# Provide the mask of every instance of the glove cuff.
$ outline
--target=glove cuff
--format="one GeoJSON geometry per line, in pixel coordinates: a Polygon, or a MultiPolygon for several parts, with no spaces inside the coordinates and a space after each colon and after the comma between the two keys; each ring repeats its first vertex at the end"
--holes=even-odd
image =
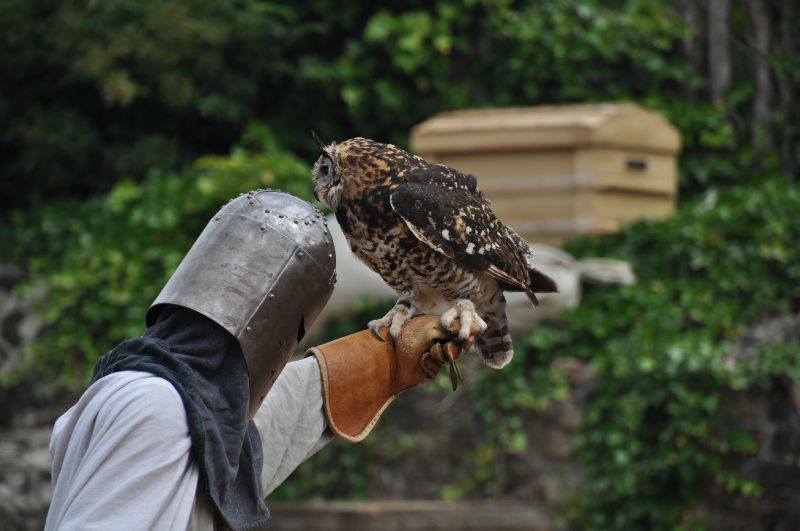
{"type": "Polygon", "coordinates": [[[392,360],[393,352],[390,340],[381,341],[375,337],[371,331],[363,331],[308,350],[305,355],[315,357],[319,365],[322,383],[325,413],[329,428],[335,434],[351,442],[359,442],[369,434],[385,409],[393,401],[396,394],[395,385],[396,364],[392,360]]]}

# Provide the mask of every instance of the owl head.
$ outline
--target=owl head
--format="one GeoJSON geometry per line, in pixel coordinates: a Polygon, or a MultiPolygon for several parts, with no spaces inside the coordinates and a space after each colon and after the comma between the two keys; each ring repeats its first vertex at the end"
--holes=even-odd
{"type": "Polygon", "coordinates": [[[334,211],[338,208],[343,196],[345,187],[344,180],[347,173],[341,166],[342,159],[341,144],[332,142],[326,146],[312,129],[311,133],[319,146],[320,156],[314,164],[312,172],[314,180],[314,197],[323,204],[334,211]]]}
{"type": "Polygon", "coordinates": [[[314,195],[317,200],[334,210],[339,206],[342,197],[344,186],[342,179],[342,172],[340,168],[340,151],[336,143],[332,143],[326,146],[321,140],[316,133],[312,130],[312,134],[320,149],[321,154],[313,167],[314,195]]]}
{"type": "Polygon", "coordinates": [[[313,168],[314,192],[317,200],[336,211],[344,198],[356,198],[370,193],[376,186],[387,185],[400,173],[411,166],[423,163],[422,159],[411,155],[395,145],[385,144],[361,137],[352,138],[339,143],[324,144],[312,130],[313,135],[319,146],[321,154],[313,168]]]}

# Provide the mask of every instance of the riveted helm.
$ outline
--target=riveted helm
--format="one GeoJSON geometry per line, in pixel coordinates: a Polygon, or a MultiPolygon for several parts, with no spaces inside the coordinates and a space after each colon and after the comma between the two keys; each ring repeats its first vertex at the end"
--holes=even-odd
{"type": "Polygon", "coordinates": [[[205,228],[147,312],[146,321],[148,327],[155,322],[162,305],[171,304],[194,310],[218,323],[238,340],[245,358],[250,378],[249,418],[253,416],[305,332],[312,324],[330,297],[336,279],[334,247],[322,212],[310,203],[280,191],[256,190],[232,200],[219,211],[205,228]]]}

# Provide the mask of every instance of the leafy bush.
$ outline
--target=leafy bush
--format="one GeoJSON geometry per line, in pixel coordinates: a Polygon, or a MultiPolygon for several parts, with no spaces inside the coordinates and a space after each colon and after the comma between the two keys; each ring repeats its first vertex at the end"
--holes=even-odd
{"type": "MultiPolygon", "coordinates": [[[[742,126],[751,112],[752,87],[749,79],[741,79],[724,102],[708,103],[708,76],[694,68],[685,51],[688,40],[703,38],[684,22],[674,3],[652,0],[628,0],[621,2],[544,0],[529,2],[446,0],[434,3],[382,6],[369,14],[362,35],[350,35],[342,54],[316,70],[321,79],[338,85],[351,122],[359,134],[406,144],[408,129],[438,111],[464,108],[533,105],[572,102],[637,101],[662,113],[682,131],[684,143],[680,176],[681,195],[693,196],[711,185],[742,183],[778,169],[777,149],[755,150],[748,129],[742,126]]],[[[784,126],[775,128],[775,133],[794,153],[794,172],[798,163],[794,122],[779,117],[792,115],[794,108],[774,113],[784,126]]],[[[781,74],[788,87],[797,82],[797,64],[786,65],[781,74]]],[[[743,18],[735,17],[732,32],[745,32],[743,18]]]]}
{"type": "MultiPolygon", "coordinates": [[[[385,3],[320,1],[248,0],[209,3],[196,0],[139,1],[109,0],[102,2],[9,0],[0,5],[0,26],[8,52],[0,56],[0,73],[7,82],[0,86],[0,153],[5,161],[0,188],[0,216],[7,206],[23,207],[63,195],[80,196],[107,191],[115,181],[126,177],[137,181],[155,167],[175,170],[202,154],[228,152],[250,120],[261,120],[280,132],[285,146],[305,157],[314,154],[307,132],[312,127],[331,140],[360,135],[406,145],[408,129],[436,112],[457,108],[595,101],[637,100],[663,113],[682,130],[686,147],[681,175],[682,195],[696,194],[712,183],[736,183],[775,169],[782,157],[784,173],[797,172],[798,112],[790,97],[800,84],[800,68],[789,37],[800,25],[800,10],[788,10],[780,28],[790,34],[773,40],[769,61],[777,92],[771,100],[773,146],[757,150],[749,125],[754,95],[750,48],[730,44],[736,74],[724,100],[711,105],[705,68],[703,16],[690,28],[676,3],[659,0],[627,0],[609,3],[598,0],[444,0],[435,3],[409,0],[385,3]]],[[[735,2],[730,41],[749,41],[749,21],[735,2]]],[[[783,16],[776,5],[771,18],[783,16]]]]}
{"type": "Polygon", "coordinates": [[[31,280],[24,288],[29,292],[44,284],[47,296],[36,305],[45,326],[44,332],[31,347],[31,362],[53,380],[73,385],[85,383],[97,358],[124,338],[139,336],[144,326],[144,312],[210,218],[228,199],[248,190],[261,187],[279,188],[305,198],[311,198],[310,167],[280,147],[271,131],[262,125],[251,125],[242,139],[241,146],[225,157],[211,156],[198,159],[192,167],[178,174],[154,169],[140,184],[126,179],[116,184],[108,195],[86,201],[64,200],[41,207],[30,213],[16,212],[3,240],[15,244],[8,252],[17,262],[26,264],[31,280]]]}
{"type": "MultiPolygon", "coordinates": [[[[514,421],[520,408],[545,405],[556,396],[553,386],[529,386],[554,371],[547,366],[555,357],[568,356],[593,360],[604,384],[590,400],[583,425],[574,443],[586,474],[586,485],[569,515],[581,529],[670,529],[697,524],[691,512],[700,485],[709,480],[739,495],[755,495],[760,487],[751,479],[734,474],[726,459],[755,450],[755,441],[734,429],[717,415],[721,390],[758,385],[779,374],[800,375],[800,345],[777,345],[763,351],[759,361],[731,366],[725,362],[734,342],[752,323],[800,310],[800,227],[793,214],[800,211],[800,189],[782,179],[769,179],[755,186],[708,193],[705,199],[686,204],[679,214],[667,220],[637,222],[616,236],[576,239],[567,248],[577,256],[610,256],[632,261],[639,279],[635,286],[590,288],[578,309],[569,312],[562,324],[539,327],[527,340],[530,349],[502,371],[487,373],[476,390],[476,404],[484,413],[489,430],[501,431],[497,441],[517,441],[524,428],[514,421]],[[497,389],[505,390],[499,403],[497,389]]],[[[506,451],[524,451],[523,444],[506,444],[506,451]]]]}
{"type": "Polygon", "coordinates": [[[270,92],[259,88],[258,81],[288,66],[280,53],[290,40],[286,35],[293,13],[262,2],[210,3],[192,0],[83,2],[77,1],[58,2],[11,0],[0,5],[0,20],[6,53],[0,59],[0,71],[6,81],[0,89],[0,119],[5,125],[0,136],[0,151],[6,161],[0,192],[0,205],[25,205],[67,193],[75,195],[108,190],[115,180],[125,177],[140,179],[153,167],[178,169],[200,154],[228,150],[252,118],[253,110],[270,92]]]}

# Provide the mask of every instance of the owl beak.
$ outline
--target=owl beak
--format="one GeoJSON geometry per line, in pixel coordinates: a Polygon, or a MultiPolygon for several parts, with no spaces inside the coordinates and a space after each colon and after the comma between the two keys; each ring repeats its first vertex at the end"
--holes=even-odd
{"type": "Polygon", "coordinates": [[[325,151],[325,146],[317,134],[312,128],[310,131],[313,138],[314,138],[320,149],[323,154],[325,151]]]}

